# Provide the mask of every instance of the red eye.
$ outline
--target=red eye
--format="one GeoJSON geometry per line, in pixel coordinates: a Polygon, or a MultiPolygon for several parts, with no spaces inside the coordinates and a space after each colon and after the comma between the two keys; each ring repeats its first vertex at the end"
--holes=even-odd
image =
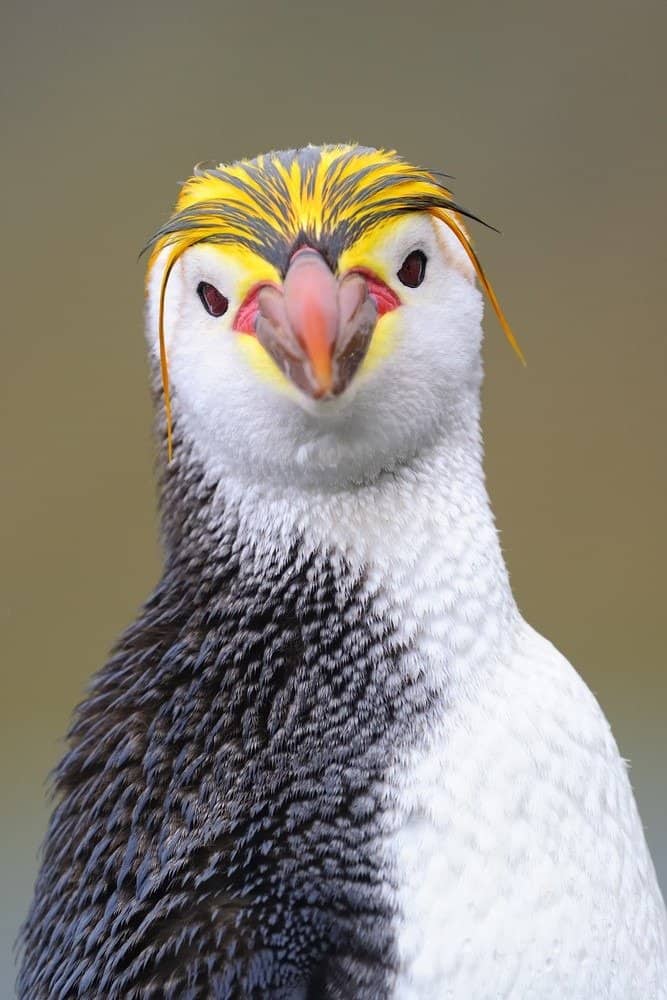
{"type": "Polygon", "coordinates": [[[427,260],[426,256],[420,249],[412,252],[406,257],[396,275],[404,285],[412,288],[420,286],[424,279],[427,260]]]}
{"type": "Polygon", "coordinates": [[[227,311],[229,303],[227,298],[212,284],[201,281],[197,288],[197,293],[206,311],[212,316],[217,317],[221,316],[227,311]]]}

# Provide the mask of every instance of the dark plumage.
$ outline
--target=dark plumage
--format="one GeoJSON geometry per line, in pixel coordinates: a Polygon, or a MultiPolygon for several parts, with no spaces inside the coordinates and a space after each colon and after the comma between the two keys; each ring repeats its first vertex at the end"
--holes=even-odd
{"type": "Polygon", "coordinates": [[[167,561],[164,577],[136,623],[128,630],[79,709],[70,734],[71,748],[55,773],[60,800],[51,822],[33,904],[24,931],[19,996],[31,1000],[81,997],[130,998],[379,997],[393,961],[390,918],[379,889],[385,873],[375,852],[378,801],[398,738],[428,706],[428,691],[397,678],[391,633],[370,611],[368,587],[325,556],[305,557],[296,540],[289,562],[256,566],[252,542],[240,534],[234,511],[226,511],[223,523],[213,529],[209,495],[199,470],[171,467],[165,504],[167,561]]]}

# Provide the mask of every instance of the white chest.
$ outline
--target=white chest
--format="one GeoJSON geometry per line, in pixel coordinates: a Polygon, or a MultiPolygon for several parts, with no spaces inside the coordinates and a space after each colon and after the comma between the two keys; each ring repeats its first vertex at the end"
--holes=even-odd
{"type": "Polygon", "coordinates": [[[392,996],[401,1000],[660,1000],[667,996],[667,921],[624,767],[600,709],[575,672],[551,646],[526,628],[525,639],[511,666],[485,678],[485,687],[445,711],[439,729],[396,778],[400,791],[395,826],[385,845],[396,876],[399,911],[397,943],[401,967],[392,996]]]}
{"type": "Polygon", "coordinates": [[[414,733],[414,744],[388,776],[386,829],[381,845],[396,905],[395,940],[399,962],[391,1000],[667,1000],[667,919],[623,762],[597,703],[568,662],[518,618],[477,461],[464,446],[424,460],[359,492],[286,497],[241,495],[236,503],[250,535],[259,515],[278,527],[276,545],[288,545],[294,536],[307,541],[315,552],[335,553],[365,581],[375,614],[391,624],[405,652],[399,669],[424,684],[442,713],[427,733],[414,733]]]}

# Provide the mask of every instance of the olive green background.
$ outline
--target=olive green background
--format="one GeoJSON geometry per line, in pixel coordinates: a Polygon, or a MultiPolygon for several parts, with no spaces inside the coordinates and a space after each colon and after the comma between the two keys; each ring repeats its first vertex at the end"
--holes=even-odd
{"type": "Polygon", "coordinates": [[[456,174],[455,192],[461,202],[503,229],[502,238],[476,227],[477,247],[528,356],[527,371],[516,362],[491,314],[487,316],[485,423],[490,488],[516,593],[526,616],[577,664],[608,714],[623,753],[632,763],[632,778],[663,887],[667,885],[665,586],[667,470],[665,460],[667,345],[665,326],[666,9],[665,1],[389,3],[340,0],[324,11],[317,3],[60,1],[4,5],[0,34],[2,217],[1,512],[3,690],[0,723],[2,787],[1,996],[12,993],[11,943],[27,906],[47,816],[44,778],[59,756],[70,711],[113,642],[159,574],[150,409],[142,329],[142,270],[136,253],[170,208],[179,182],[199,159],[232,159],[276,147],[348,139],[395,147],[415,162],[456,174]]]}

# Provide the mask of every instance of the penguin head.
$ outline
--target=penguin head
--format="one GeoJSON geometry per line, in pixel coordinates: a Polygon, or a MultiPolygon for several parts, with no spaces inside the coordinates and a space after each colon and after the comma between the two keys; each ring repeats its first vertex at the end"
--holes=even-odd
{"type": "MultiPolygon", "coordinates": [[[[147,335],[156,368],[160,371],[168,452],[190,449],[214,477],[237,473],[253,478],[278,478],[297,485],[345,484],[366,481],[429,446],[459,422],[480,384],[482,299],[474,281],[477,276],[498,306],[463,227],[462,211],[434,174],[408,165],[397,154],[354,146],[332,146],[273,153],[229,166],[200,166],[182,188],[174,213],[152,238],[147,287],[147,335]]],[[[509,340],[517,344],[497,307],[509,340]]]]}

